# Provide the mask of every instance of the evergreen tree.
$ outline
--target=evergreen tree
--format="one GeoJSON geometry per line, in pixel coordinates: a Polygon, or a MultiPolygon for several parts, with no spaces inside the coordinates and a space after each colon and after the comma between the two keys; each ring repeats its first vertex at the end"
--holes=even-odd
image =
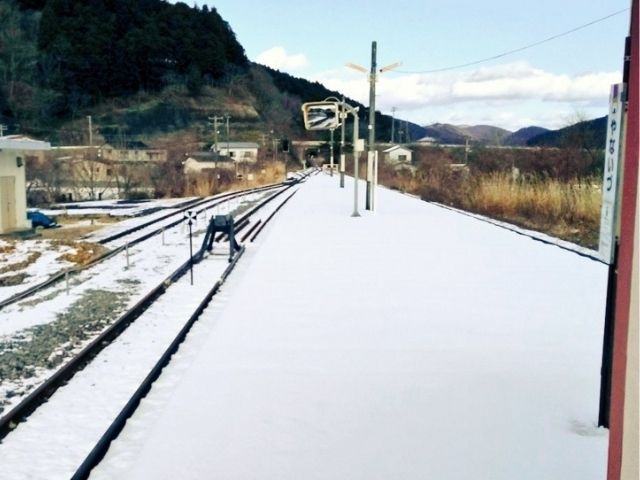
{"type": "Polygon", "coordinates": [[[40,28],[39,46],[43,54],[43,63],[55,66],[55,77],[46,80],[67,95],[76,92],[96,100],[105,97],[124,95],[137,92],[141,89],[150,90],[159,88],[166,84],[168,78],[183,78],[193,86],[202,81],[192,76],[197,73],[215,79],[223,77],[230,65],[244,66],[248,63],[244,52],[231,30],[215,10],[192,8],[183,3],[172,5],[159,0],[49,0],[43,10],[40,28]]]}

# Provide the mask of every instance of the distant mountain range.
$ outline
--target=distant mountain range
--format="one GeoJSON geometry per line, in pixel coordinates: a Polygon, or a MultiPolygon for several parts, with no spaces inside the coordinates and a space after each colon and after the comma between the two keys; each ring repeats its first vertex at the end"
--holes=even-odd
{"type": "Polygon", "coordinates": [[[606,134],[606,117],[601,117],[596,119],[580,122],[576,124],[556,130],[551,130],[536,126],[525,127],[514,132],[501,128],[488,125],[457,125],[436,123],[431,125],[424,126],[425,137],[430,138],[441,144],[464,145],[467,139],[471,144],[515,146],[540,146],[559,147],[568,142],[572,144],[579,144],[586,148],[603,148],[606,134]]]}
{"type": "Polygon", "coordinates": [[[582,121],[575,124],[558,130],[548,131],[529,139],[526,143],[529,146],[547,146],[558,147],[567,144],[578,145],[583,148],[604,148],[606,139],[607,117],[603,116],[592,120],[582,121]]]}
{"type": "Polygon", "coordinates": [[[531,126],[529,127],[522,128],[512,133],[504,139],[503,144],[511,146],[519,146],[526,145],[532,139],[536,138],[541,135],[545,134],[551,130],[545,128],[536,126],[531,126]]]}

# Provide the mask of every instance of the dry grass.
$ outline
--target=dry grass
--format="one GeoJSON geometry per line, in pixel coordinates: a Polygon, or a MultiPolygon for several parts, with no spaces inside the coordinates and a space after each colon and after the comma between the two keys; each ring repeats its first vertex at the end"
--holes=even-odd
{"type": "Polygon", "coordinates": [[[101,228],[105,225],[117,223],[122,219],[107,215],[94,215],[82,216],[60,215],[55,218],[62,228],[48,229],[39,229],[38,231],[44,239],[69,241],[78,239],[101,228]],[[92,220],[91,224],[86,223],[87,220],[92,220]]]}
{"type": "Polygon", "coordinates": [[[7,242],[6,245],[0,245],[0,254],[9,254],[14,252],[16,248],[14,243],[11,243],[7,242]]]}
{"type": "Polygon", "coordinates": [[[600,180],[592,177],[564,179],[529,175],[524,179],[514,181],[510,174],[503,171],[483,172],[477,169],[453,170],[444,158],[421,163],[415,176],[406,173],[396,172],[388,167],[381,169],[380,183],[404,191],[420,195],[422,199],[438,202],[539,231],[592,248],[596,247],[598,242],[601,201],[600,180]]]}
{"type": "Polygon", "coordinates": [[[0,267],[0,274],[2,274],[15,271],[22,270],[26,268],[33,263],[41,256],[41,252],[35,251],[37,252],[32,252],[28,254],[27,259],[22,261],[13,263],[0,267]]]}
{"type": "Polygon", "coordinates": [[[4,287],[13,286],[19,285],[23,283],[24,279],[28,277],[27,273],[21,272],[13,275],[3,276],[0,280],[0,287],[4,287]]]}
{"type": "Polygon", "coordinates": [[[67,246],[73,248],[74,251],[61,255],[60,260],[66,261],[80,265],[86,265],[107,251],[105,247],[99,244],[84,242],[76,242],[59,240],[53,243],[56,246],[67,246]]]}
{"type": "Polygon", "coordinates": [[[258,165],[246,170],[241,167],[240,172],[244,175],[241,180],[235,179],[235,171],[225,170],[219,170],[217,174],[212,173],[208,174],[200,174],[191,178],[187,183],[186,188],[185,195],[190,196],[207,196],[227,191],[246,189],[283,181],[284,179],[284,170],[282,162],[269,162],[262,165],[258,165]],[[251,175],[252,179],[248,180],[251,175]],[[216,177],[220,174],[220,178],[216,177]]]}
{"type": "Polygon", "coordinates": [[[568,240],[581,243],[586,246],[593,247],[597,245],[601,203],[601,191],[590,182],[574,180],[567,182],[551,179],[536,179],[525,182],[515,182],[506,174],[494,173],[477,177],[469,184],[468,195],[458,199],[463,208],[497,218],[504,219],[529,228],[538,229],[568,240]]]}

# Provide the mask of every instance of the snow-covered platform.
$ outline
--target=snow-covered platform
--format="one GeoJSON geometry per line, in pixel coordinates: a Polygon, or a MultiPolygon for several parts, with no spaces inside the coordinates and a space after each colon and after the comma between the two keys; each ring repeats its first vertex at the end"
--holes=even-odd
{"type": "Polygon", "coordinates": [[[376,214],[364,211],[361,218],[352,218],[352,182],[338,189],[338,178],[319,175],[309,180],[244,256],[220,296],[202,319],[91,478],[175,479],[370,479],[604,480],[608,434],[596,426],[607,267],[577,254],[518,235],[485,222],[380,188],[376,214]]]}

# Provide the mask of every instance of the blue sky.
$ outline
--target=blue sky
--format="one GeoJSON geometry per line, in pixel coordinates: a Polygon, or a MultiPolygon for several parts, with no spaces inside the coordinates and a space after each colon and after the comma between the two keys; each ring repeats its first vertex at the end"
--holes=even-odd
{"type": "Polygon", "coordinates": [[[545,39],[629,7],[630,0],[539,0],[527,3],[500,0],[443,2],[413,0],[289,1],[252,2],[239,0],[219,0],[196,3],[214,6],[235,32],[250,59],[307,79],[317,81],[368,104],[368,83],[365,75],[344,67],[350,61],[369,68],[371,41],[377,41],[379,67],[401,61],[399,70],[379,75],[377,109],[387,113],[396,106],[398,117],[419,123],[492,124],[513,130],[533,124],[551,128],[561,127],[579,118],[593,118],[606,114],[609,85],[621,80],[624,39],[628,32],[629,18],[628,11],[563,37],[521,52],[474,66],[437,73],[413,73],[449,67],[489,57],[545,39]]]}

